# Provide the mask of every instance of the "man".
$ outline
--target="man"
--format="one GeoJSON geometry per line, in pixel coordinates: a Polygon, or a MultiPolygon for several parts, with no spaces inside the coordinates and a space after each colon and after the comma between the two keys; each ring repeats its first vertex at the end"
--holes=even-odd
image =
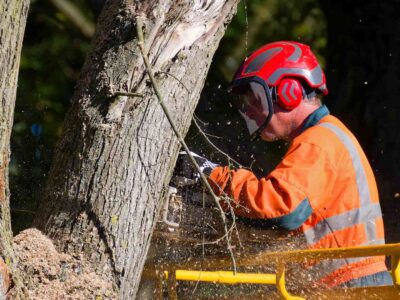
{"type": "MultiPolygon", "coordinates": [[[[239,111],[244,118],[252,138],[260,138],[266,141],[285,140],[290,142],[289,149],[280,163],[271,173],[259,179],[251,171],[244,169],[235,170],[220,166],[208,168],[209,178],[218,191],[223,191],[234,199],[233,209],[238,216],[254,219],[263,219],[290,231],[295,231],[304,236],[309,248],[330,248],[385,244],[383,223],[377,188],[372,170],[363,151],[353,134],[336,118],[330,114],[326,106],[322,105],[319,96],[328,94],[324,73],[309,47],[300,43],[283,41],[267,44],[250,55],[242,64],[232,81],[232,92],[238,96],[234,101],[239,111]]],[[[378,257],[326,260],[311,267],[317,275],[313,278],[317,284],[329,287],[348,287],[393,284],[382,257],[378,257]]]]}

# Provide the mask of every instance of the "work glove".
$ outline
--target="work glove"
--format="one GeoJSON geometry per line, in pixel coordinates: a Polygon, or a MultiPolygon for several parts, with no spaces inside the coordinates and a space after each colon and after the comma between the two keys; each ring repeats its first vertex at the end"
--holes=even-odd
{"type": "MultiPolygon", "coordinates": [[[[182,175],[188,178],[193,179],[197,181],[200,179],[200,175],[198,171],[193,165],[188,154],[184,151],[183,151],[179,153],[178,163],[180,164],[181,172],[182,170],[182,175]]],[[[214,163],[203,157],[195,153],[191,152],[192,155],[196,161],[200,168],[200,171],[206,175],[210,175],[213,169],[219,165],[215,163],[214,163]]]]}

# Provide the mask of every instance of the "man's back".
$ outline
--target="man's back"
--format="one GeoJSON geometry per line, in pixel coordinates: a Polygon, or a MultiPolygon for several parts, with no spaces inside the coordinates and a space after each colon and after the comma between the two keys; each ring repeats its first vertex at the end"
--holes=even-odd
{"type": "MultiPolygon", "coordinates": [[[[309,218],[303,223],[301,230],[304,234],[309,248],[321,248],[344,247],[384,244],[384,233],[382,217],[377,188],[373,173],[369,163],[357,140],[344,124],[334,117],[322,113],[324,107],[314,113],[315,118],[306,127],[305,131],[293,141],[287,155],[293,151],[294,155],[293,160],[307,167],[307,162],[299,162],[301,155],[306,160],[310,160],[309,165],[317,171],[304,170],[310,174],[301,176],[295,174],[296,185],[305,190],[313,212],[309,218]]],[[[365,276],[386,270],[383,257],[324,261],[314,267],[321,282],[329,286],[333,286],[361,276],[365,276]]],[[[288,157],[285,157],[282,163],[287,164],[288,157]]],[[[289,169],[283,168],[289,174],[293,175],[289,169]]],[[[274,172],[280,173],[281,165],[274,172]]]]}
{"type": "MultiPolygon", "coordinates": [[[[294,139],[282,161],[268,176],[258,179],[249,171],[241,169],[236,171],[225,168],[216,168],[209,177],[248,210],[239,207],[234,210],[238,215],[249,218],[266,219],[281,227],[291,231],[296,230],[306,238],[308,248],[322,248],[345,247],[376,244],[384,244],[383,223],[375,180],[370,166],[358,142],[346,127],[336,118],[330,115],[326,107],[322,106],[309,116],[305,123],[303,132],[294,139]]],[[[359,277],[366,276],[386,270],[384,257],[324,261],[310,268],[316,282],[331,287],[359,277]]]]}

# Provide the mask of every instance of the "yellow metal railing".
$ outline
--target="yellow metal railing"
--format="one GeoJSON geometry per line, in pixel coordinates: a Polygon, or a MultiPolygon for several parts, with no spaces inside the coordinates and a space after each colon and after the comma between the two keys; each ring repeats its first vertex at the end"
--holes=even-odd
{"type": "MultiPolygon", "coordinates": [[[[175,271],[176,280],[185,281],[194,281],[209,282],[229,284],[240,284],[247,283],[276,285],[276,274],[245,273],[234,273],[230,271],[216,271],[212,272],[208,271],[179,270],[178,270],[175,271]]],[[[166,272],[166,278],[168,278],[168,272],[166,272]]]]}
{"type": "MultiPolygon", "coordinates": [[[[206,271],[192,270],[201,264],[206,268],[215,268],[229,267],[232,262],[228,259],[210,259],[205,262],[195,261],[171,265],[147,266],[145,268],[144,276],[150,276],[158,278],[157,289],[162,289],[162,281],[168,278],[168,291],[169,299],[177,299],[176,288],[176,281],[200,281],[233,284],[247,283],[276,285],[281,299],[299,300],[304,298],[291,295],[286,289],[285,276],[285,264],[295,262],[318,261],[328,259],[335,259],[357,257],[380,256],[390,256],[392,269],[393,286],[354,288],[343,290],[338,289],[326,290],[318,290],[307,295],[307,299],[331,299],[328,297],[340,297],[340,299],[400,299],[400,244],[386,244],[388,245],[351,247],[347,248],[314,249],[278,252],[262,252],[255,256],[249,257],[237,258],[237,266],[249,266],[273,264],[276,266],[276,274],[235,273],[226,271],[206,271]]],[[[162,295],[161,291],[157,290],[157,295],[162,295]]]]}

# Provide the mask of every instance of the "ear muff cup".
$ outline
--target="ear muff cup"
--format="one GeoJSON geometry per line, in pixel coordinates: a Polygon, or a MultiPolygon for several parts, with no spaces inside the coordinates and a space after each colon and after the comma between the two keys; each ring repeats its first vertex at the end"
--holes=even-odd
{"type": "Polygon", "coordinates": [[[277,103],[280,107],[287,110],[291,110],[298,106],[302,100],[303,96],[303,88],[301,84],[298,80],[290,78],[282,79],[277,88],[277,93],[276,97],[277,103]]]}

